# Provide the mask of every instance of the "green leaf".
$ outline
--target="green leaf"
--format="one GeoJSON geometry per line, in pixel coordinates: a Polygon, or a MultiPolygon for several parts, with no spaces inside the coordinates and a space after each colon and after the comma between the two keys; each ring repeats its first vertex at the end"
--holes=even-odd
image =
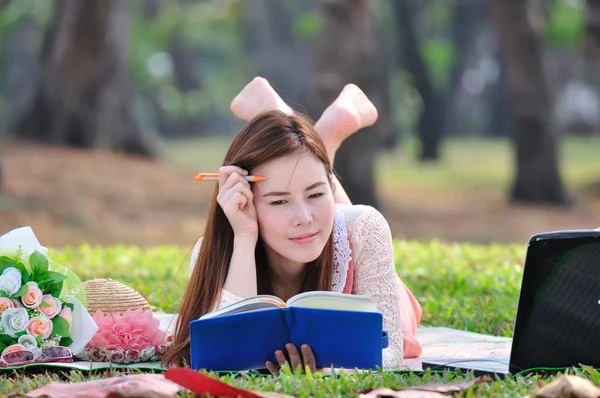
{"type": "Polygon", "coordinates": [[[69,337],[63,337],[61,340],[60,344],[63,346],[67,347],[71,345],[73,342],[73,340],[69,337]]]}
{"type": "Polygon", "coordinates": [[[53,330],[50,336],[51,337],[59,336],[66,337],[70,337],[69,328],[69,324],[66,319],[62,317],[57,316],[52,319],[53,326],[53,330]]]}
{"type": "Polygon", "coordinates": [[[48,271],[43,271],[39,272],[34,272],[31,279],[38,284],[38,287],[42,285],[47,277],[48,271]]]}
{"type": "Polygon", "coordinates": [[[7,345],[1,342],[0,343],[0,352],[4,350],[4,349],[8,347],[7,345]]]}
{"type": "Polygon", "coordinates": [[[0,275],[6,268],[13,267],[19,262],[16,260],[6,256],[1,256],[0,259],[0,275]]]}
{"type": "Polygon", "coordinates": [[[0,343],[2,343],[8,346],[14,344],[18,343],[17,342],[16,340],[8,335],[4,334],[0,334],[0,343]]]}
{"type": "Polygon", "coordinates": [[[50,271],[45,273],[44,273],[42,278],[38,281],[38,285],[41,286],[45,284],[48,284],[61,282],[65,280],[66,276],[56,272],[50,271]]]}
{"type": "Polygon", "coordinates": [[[41,253],[35,250],[31,255],[29,260],[30,266],[34,275],[47,272],[49,264],[48,263],[48,259],[41,253]]]}
{"type": "Polygon", "coordinates": [[[28,286],[25,284],[21,286],[21,287],[17,292],[12,295],[11,294],[11,298],[18,298],[23,296],[27,293],[28,289],[28,286]]]}
{"type": "Polygon", "coordinates": [[[71,303],[66,302],[62,304],[65,305],[63,306],[69,307],[71,311],[74,311],[74,305],[71,303]]]}
{"type": "Polygon", "coordinates": [[[8,297],[8,295],[6,291],[2,290],[0,290],[0,297],[8,297]]]}
{"type": "Polygon", "coordinates": [[[22,336],[27,334],[27,332],[25,331],[22,331],[15,333],[17,337],[18,338],[22,336]]]}
{"type": "Polygon", "coordinates": [[[43,334],[40,334],[36,336],[35,339],[38,345],[38,348],[42,342],[43,338],[43,334]]]}
{"type": "Polygon", "coordinates": [[[18,261],[15,265],[15,269],[16,268],[21,272],[22,282],[24,284],[30,281],[30,275],[27,269],[23,263],[19,262],[18,261]]]}
{"type": "Polygon", "coordinates": [[[62,290],[63,284],[62,280],[61,282],[47,284],[43,286],[43,289],[41,289],[44,293],[45,294],[50,294],[55,297],[59,296],[62,290]]]}

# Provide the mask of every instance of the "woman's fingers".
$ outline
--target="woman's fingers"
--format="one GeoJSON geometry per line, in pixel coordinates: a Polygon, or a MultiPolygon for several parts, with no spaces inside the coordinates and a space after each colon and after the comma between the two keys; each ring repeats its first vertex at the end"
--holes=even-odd
{"type": "Polygon", "coordinates": [[[249,189],[250,189],[250,185],[248,181],[240,174],[235,172],[230,174],[223,183],[219,182],[219,191],[217,197],[218,200],[222,200],[233,188],[239,184],[241,184],[249,189]]]}
{"type": "Polygon", "coordinates": [[[267,361],[266,364],[267,368],[272,374],[277,375],[279,374],[279,368],[272,363],[271,361],[267,361]]]}
{"type": "MultiPolygon", "coordinates": [[[[240,200],[240,196],[241,194],[246,202],[253,200],[253,195],[247,181],[240,181],[230,189],[219,194],[221,198],[218,198],[218,202],[223,206],[226,206],[235,196],[237,200],[234,204],[236,207],[240,200]]],[[[245,204],[242,206],[239,208],[244,208],[245,204]]]]}
{"type": "Polygon", "coordinates": [[[284,365],[287,361],[287,359],[284,354],[283,351],[279,350],[278,349],[275,353],[276,360],[277,360],[280,367],[284,365]]]}
{"type": "Polygon", "coordinates": [[[236,173],[240,175],[244,176],[248,175],[248,171],[236,166],[223,166],[219,168],[219,186],[223,186],[231,174],[236,173]]]}
{"type": "Polygon", "coordinates": [[[316,360],[313,353],[311,348],[307,344],[303,344],[301,347],[302,356],[304,365],[304,367],[308,367],[313,374],[317,371],[316,366],[316,360]]]}
{"type": "Polygon", "coordinates": [[[299,366],[301,367],[303,372],[304,372],[303,362],[300,354],[297,349],[295,345],[291,343],[287,343],[286,346],[290,360],[290,364],[292,372],[294,372],[297,368],[299,366]]]}

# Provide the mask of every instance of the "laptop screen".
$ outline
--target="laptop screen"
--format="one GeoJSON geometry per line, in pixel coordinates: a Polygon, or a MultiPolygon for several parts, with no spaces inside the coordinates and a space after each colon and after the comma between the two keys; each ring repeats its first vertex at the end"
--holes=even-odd
{"type": "Polygon", "coordinates": [[[581,364],[600,367],[600,231],[568,231],[540,234],[532,237],[527,253],[515,324],[509,372],[514,373],[531,368],[556,368],[577,367],[581,364]]]}

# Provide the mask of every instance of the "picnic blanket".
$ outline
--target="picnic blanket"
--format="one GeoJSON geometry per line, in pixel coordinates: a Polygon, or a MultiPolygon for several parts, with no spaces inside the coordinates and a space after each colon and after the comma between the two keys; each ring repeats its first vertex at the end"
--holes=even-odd
{"type": "MultiPolygon", "coordinates": [[[[482,334],[461,330],[443,327],[432,327],[422,326],[417,329],[417,337],[423,348],[422,354],[417,358],[405,360],[405,368],[400,370],[422,370],[422,361],[429,359],[459,358],[464,359],[495,359],[502,360],[507,362],[510,356],[511,342],[510,338],[482,334]]],[[[164,370],[159,362],[136,363],[125,365],[111,364],[107,362],[95,362],[78,361],[71,363],[59,363],[33,364],[20,367],[46,367],[67,368],[85,371],[122,368],[159,371],[164,370]]],[[[173,332],[176,321],[176,315],[172,314],[157,313],[153,314],[160,322],[162,331],[173,332]]],[[[14,368],[3,368],[13,370],[14,368]]]]}

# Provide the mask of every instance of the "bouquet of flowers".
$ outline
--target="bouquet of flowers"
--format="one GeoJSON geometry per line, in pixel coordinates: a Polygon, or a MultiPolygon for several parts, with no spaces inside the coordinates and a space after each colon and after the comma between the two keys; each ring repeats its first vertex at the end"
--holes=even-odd
{"type": "Polygon", "coordinates": [[[99,328],[86,310],[85,292],[81,282],[74,273],[47,257],[47,249],[40,245],[32,230],[27,226],[12,231],[0,237],[0,357],[5,361],[9,353],[26,352],[35,353],[36,360],[51,353],[62,356],[65,352],[51,348],[56,347],[67,347],[73,355],[82,350],[99,328]]]}

